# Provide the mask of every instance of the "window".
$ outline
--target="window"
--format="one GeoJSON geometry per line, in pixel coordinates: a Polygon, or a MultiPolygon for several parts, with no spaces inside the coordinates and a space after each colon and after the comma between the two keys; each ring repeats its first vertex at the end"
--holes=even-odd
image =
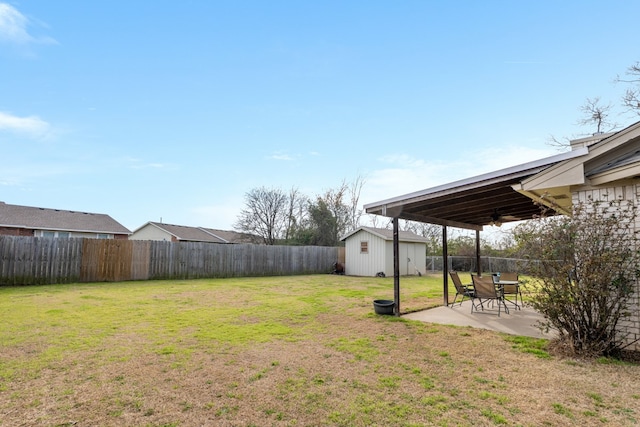
{"type": "Polygon", "coordinates": [[[36,237],[55,238],[67,238],[71,237],[69,232],[55,231],[51,231],[43,230],[38,233],[35,234],[36,237]]]}
{"type": "Polygon", "coordinates": [[[98,234],[97,235],[97,239],[110,239],[111,237],[111,235],[109,234],[100,233],[98,234]]]}
{"type": "Polygon", "coordinates": [[[368,241],[361,241],[360,244],[360,253],[367,254],[368,254],[368,241]]]}

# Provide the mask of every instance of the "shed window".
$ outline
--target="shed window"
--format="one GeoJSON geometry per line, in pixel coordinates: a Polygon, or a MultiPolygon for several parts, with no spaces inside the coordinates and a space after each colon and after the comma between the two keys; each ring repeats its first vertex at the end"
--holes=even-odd
{"type": "Polygon", "coordinates": [[[368,241],[361,241],[360,244],[360,253],[367,254],[368,254],[368,241]]]}

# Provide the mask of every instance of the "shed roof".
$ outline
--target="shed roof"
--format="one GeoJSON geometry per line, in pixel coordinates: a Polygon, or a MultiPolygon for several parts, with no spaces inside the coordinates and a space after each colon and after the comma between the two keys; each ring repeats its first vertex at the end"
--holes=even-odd
{"type": "MultiPolygon", "coordinates": [[[[343,241],[361,231],[365,231],[372,234],[377,236],[387,241],[393,241],[393,230],[387,229],[377,228],[362,226],[345,235],[341,240],[343,241]]],[[[398,239],[400,242],[404,242],[425,243],[430,242],[428,238],[421,236],[409,231],[399,231],[398,235],[398,239]]]]}
{"type": "Polygon", "coordinates": [[[128,235],[132,232],[116,221],[108,215],[103,214],[44,208],[15,205],[0,202],[0,226],[3,227],[44,230],[78,232],[104,233],[107,234],[124,234],[128,235]]]}
{"type": "Polygon", "coordinates": [[[530,177],[560,162],[586,155],[590,150],[586,147],[578,147],[572,151],[473,177],[412,193],[364,205],[367,213],[448,226],[477,230],[482,230],[484,226],[495,222],[498,215],[501,223],[529,219],[541,212],[541,207],[528,196],[515,190],[513,186],[530,177]]]}

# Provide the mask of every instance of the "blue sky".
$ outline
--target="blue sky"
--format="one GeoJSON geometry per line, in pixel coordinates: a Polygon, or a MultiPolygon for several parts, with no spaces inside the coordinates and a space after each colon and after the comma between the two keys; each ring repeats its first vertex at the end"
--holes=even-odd
{"type": "Polygon", "coordinates": [[[549,137],[575,137],[593,130],[576,125],[584,99],[598,96],[615,106],[611,117],[624,127],[639,118],[620,114],[619,99],[625,88],[612,80],[640,58],[640,1],[330,1],[142,1],[0,0],[0,202],[108,214],[133,231],[147,221],[230,229],[244,206],[244,193],[261,186],[287,191],[294,186],[310,197],[360,176],[366,180],[360,202],[365,204],[556,154],[558,150],[548,144],[549,137]]]}

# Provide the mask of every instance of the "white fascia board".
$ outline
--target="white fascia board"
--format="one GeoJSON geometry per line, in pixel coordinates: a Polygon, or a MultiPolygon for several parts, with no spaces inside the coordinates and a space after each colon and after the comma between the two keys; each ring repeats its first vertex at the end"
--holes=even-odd
{"type": "Polygon", "coordinates": [[[545,170],[540,173],[522,181],[520,187],[524,190],[536,190],[575,185],[581,185],[585,183],[584,166],[584,162],[571,162],[559,164],[545,170]]]}
{"type": "Polygon", "coordinates": [[[132,234],[135,233],[149,225],[154,225],[150,221],[146,223],[134,230],[132,234]]]}
{"type": "Polygon", "coordinates": [[[384,240],[387,240],[386,236],[382,234],[375,231],[375,229],[369,227],[361,226],[356,229],[345,235],[341,240],[342,241],[343,241],[352,236],[360,232],[365,232],[371,234],[380,238],[384,240]]]}
{"type": "Polygon", "coordinates": [[[363,227],[358,227],[358,228],[344,235],[340,240],[343,241],[355,234],[363,230],[363,227]]]}

